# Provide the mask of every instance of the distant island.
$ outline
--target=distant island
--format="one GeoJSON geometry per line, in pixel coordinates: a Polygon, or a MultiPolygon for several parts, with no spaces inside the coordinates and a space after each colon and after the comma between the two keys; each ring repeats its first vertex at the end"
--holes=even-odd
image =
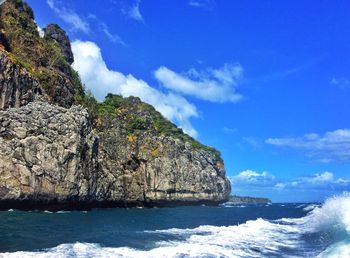
{"type": "Polygon", "coordinates": [[[270,199],[268,198],[251,197],[245,196],[238,196],[234,195],[229,197],[229,201],[227,202],[234,204],[261,204],[272,203],[270,199]]]}

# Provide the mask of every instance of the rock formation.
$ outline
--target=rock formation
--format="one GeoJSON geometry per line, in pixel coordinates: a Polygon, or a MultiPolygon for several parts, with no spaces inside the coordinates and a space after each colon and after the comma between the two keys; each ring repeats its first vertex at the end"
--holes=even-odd
{"type": "Polygon", "coordinates": [[[45,102],[34,102],[18,109],[10,109],[0,112],[0,158],[0,199],[6,203],[30,203],[45,204],[61,202],[87,200],[96,194],[96,185],[98,178],[96,166],[98,150],[98,137],[93,133],[87,110],[78,106],[73,106],[69,109],[55,106],[45,102]]]}
{"type": "Polygon", "coordinates": [[[73,52],[72,54],[71,45],[69,39],[64,30],[63,30],[56,24],[50,24],[45,28],[43,29],[45,34],[44,33],[45,37],[48,37],[56,41],[62,50],[64,56],[66,61],[71,65],[74,61],[73,52]]]}
{"type": "Polygon", "coordinates": [[[1,34],[0,65],[0,111],[0,145],[0,209],[10,208],[73,209],[102,206],[114,207],[118,206],[165,206],[207,203],[216,204],[228,199],[230,192],[230,184],[225,175],[224,165],[219,152],[212,148],[203,145],[186,134],[165,118],[151,106],[134,97],[124,98],[120,96],[109,94],[104,102],[99,103],[91,96],[85,93],[78,76],[69,65],[73,60],[70,44],[65,32],[56,25],[49,25],[45,30],[45,38],[40,38],[36,30],[31,9],[20,0],[7,0],[0,8],[0,30],[1,34]],[[24,46],[26,42],[30,47],[24,46]]]}
{"type": "Polygon", "coordinates": [[[36,95],[41,95],[41,90],[37,81],[31,77],[29,73],[24,69],[17,65],[13,63],[7,54],[2,50],[0,50],[0,110],[6,109],[10,107],[19,107],[25,105],[34,100],[36,95]]]}

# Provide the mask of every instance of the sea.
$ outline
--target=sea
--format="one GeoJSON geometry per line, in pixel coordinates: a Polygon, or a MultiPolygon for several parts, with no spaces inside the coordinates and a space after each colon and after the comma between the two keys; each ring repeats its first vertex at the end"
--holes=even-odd
{"type": "Polygon", "coordinates": [[[343,258],[350,257],[350,194],[345,194],[327,199],[323,204],[317,203],[281,203],[246,205],[235,205],[226,203],[216,207],[202,206],[167,208],[94,209],[89,211],[61,211],[57,212],[41,211],[26,211],[10,210],[0,212],[0,257],[143,257],[278,257],[338,257],[343,258]]]}

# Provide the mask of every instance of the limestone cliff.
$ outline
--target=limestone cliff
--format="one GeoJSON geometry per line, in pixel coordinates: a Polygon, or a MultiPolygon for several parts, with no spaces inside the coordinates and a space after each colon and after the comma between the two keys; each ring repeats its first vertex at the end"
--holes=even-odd
{"type": "Polygon", "coordinates": [[[0,51],[0,110],[6,109],[10,107],[19,107],[25,105],[34,100],[36,96],[41,94],[41,89],[38,82],[34,79],[31,76],[25,69],[16,64],[11,60],[11,56],[1,49],[0,51]]]}
{"type": "Polygon", "coordinates": [[[79,77],[75,71],[71,68],[70,63],[72,61],[70,53],[67,47],[69,47],[68,38],[62,30],[56,25],[50,25],[43,30],[47,33],[43,38],[40,37],[37,27],[34,21],[34,16],[33,12],[29,6],[21,0],[8,0],[0,6],[0,47],[12,55],[16,64],[24,68],[31,74],[33,78],[39,82],[42,89],[48,97],[48,101],[66,107],[71,106],[75,101],[76,95],[82,94],[83,89],[79,77]]]}
{"type": "Polygon", "coordinates": [[[230,184],[225,175],[224,165],[219,152],[212,148],[203,145],[183,132],[159,113],[151,106],[134,97],[124,98],[120,96],[109,94],[104,102],[100,103],[84,91],[78,75],[70,66],[73,60],[68,37],[58,25],[49,25],[45,30],[45,35],[42,39],[37,32],[33,14],[29,6],[19,0],[9,0],[0,6],[0,111],[0,172],[0,209],[9,208],[47,208],[51,209],[92,207],[99,206],[154,206],[207,203],[214,204],[227,200],[230,193],[230,184]]]}
{"type": "MultiPolygon", "coordinates": [[[[130,129],[128,121],[116,116],[105,122],[97,129],[93,130],[89,112],[80,106],[73,106],[68,109],[43,102],[36,101],[19,108],[13,108],[0,112],[0,206],[4,208],[41,208],[73,208],[97,206],[155,206],[201,203],[215,204],[224,201],[229,195],[230,185],[226,177],[222,160],[210,151],[194,147],[192,144],[170,136],[159,134],[150,127],[130,129]]],[[[130,110],[126,110],[124,114],[130,115],[130,110]]],[[[139,105],[147,105],[138,100],[139,105]]],[[[143,119],[151,118],[144,114],[143,119]]]]}

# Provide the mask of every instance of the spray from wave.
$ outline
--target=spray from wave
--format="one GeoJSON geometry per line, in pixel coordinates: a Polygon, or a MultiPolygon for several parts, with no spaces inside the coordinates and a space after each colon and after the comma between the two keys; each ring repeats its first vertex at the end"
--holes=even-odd
{"type": "Polygon", "coordinates": [[[191,229],[181,229],[175,228],[164,230],[146,231],[147,234],[153,234],[164,235],[164,239],[169,240],[154,243],[154,248],[147,250],[142,250],[125,247],[114,248],[110,247],[103,247],[97,244],[83,243],[63,244],[53,248],[36,252],[25,252],[3,253],[0,257],[120,257],[320,257],[350,257],[350,193],[346,193],[342,195],[328,199],[322,206],[315,205],[302,207],[310,212],[304,217],[296,219],[286,218],[268,221],[260,218],[238,225],[217,227],[206,225],[191,229]]]}

